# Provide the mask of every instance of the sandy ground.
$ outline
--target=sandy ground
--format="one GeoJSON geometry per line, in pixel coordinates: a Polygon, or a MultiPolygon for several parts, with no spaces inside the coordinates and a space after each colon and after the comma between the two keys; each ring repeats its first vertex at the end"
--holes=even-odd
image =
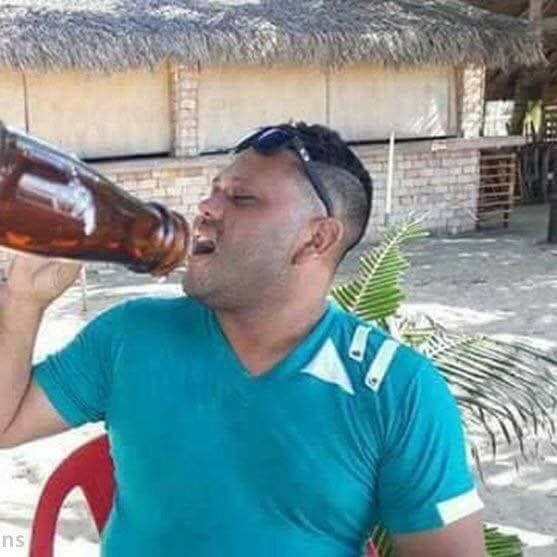
{"type": "MultiPolygon", "coordinates": [[[[515,211],[509,230],[493,229],[453,238],[430,238],[413,244],[407,249],[413,265],[406,279],[409,308],[426,311],[448,326],[461,330],[517,336],[557,354],[557,246],[551,247],[543,243],[547,227],[547,207],[535,206],[515,211]]],[[[486,508],[485,519],[519,534],[527,546],[526,555],[530,557],[557,557],[557,454],[537,463],[522,462],[519,471],[515,471],[513,451],[507,451],[496,461],[485,464],[486,484],[481,489],[486,508]]],[[[60,459],[71,450],[102,431],[98,425],[87,427],[0,453],[0,554],[17,557],[27,555],[29,549],[30,525],[41,486],[60,459]]],[[[180,293],[178,275],[161,284],[121,270],[105,269],[88,275],[87,312],[82,311],[81,290],[74,287],[49,309],[40,332],[35,356],[37,360],[67,342],[83,324],[102,309],[130,296],[158,294],[171,295],[180,293]]],[[[97,537],[83,502],[79,496],[71,495],[63,509],[56,543],[57,555],[65,557],[98,555],[97,537]]],[[[342,267],[339,274],[340,280],[349,276],[357,266],[357,252],[342,267]]]]}

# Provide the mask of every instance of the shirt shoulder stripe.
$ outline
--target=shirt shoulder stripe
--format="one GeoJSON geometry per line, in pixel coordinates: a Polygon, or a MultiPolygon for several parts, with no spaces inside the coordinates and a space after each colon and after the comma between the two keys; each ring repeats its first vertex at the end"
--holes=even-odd
{"type": "Polygon", "coordinates": [[[381,345],[376,355],[371,364],[365,379],[365,384],[371,389],[376,392],[380,389],[383,380],[399,346],[398,342],[392,339],[386,339],[381,345]]]}
{"type": "Polygon", "coordinates": [[[358,362],[362,362],[364,358],[367,342],[368,337],[371,331],[370,327],[362,325],[358,325],[353,336],[349,350],[349,354],[350,358],[358,362]]]}
{"type": "Polygon", "coordinates": [[[444,525],[450,524],[473,513],[483,509],[484,505],[480,498],[476,489],[473,489],[463,494],[437,504],[437,510],[444,525]]]}

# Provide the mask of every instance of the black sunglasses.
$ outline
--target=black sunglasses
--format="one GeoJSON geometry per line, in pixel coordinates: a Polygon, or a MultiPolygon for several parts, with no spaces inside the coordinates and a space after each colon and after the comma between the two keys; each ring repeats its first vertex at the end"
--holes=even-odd
{"type": "Polygon", "coordinates": [[[331,199],[318,174],[312,166],[312,160],[307,148],[301,138],[292,130],[292,131],[278,127],[267,127],[259,130],[239,142],[233,150],[235,154],[251,147],[261,154],[270,155],[282,149],[288,149],[297,154],[302,164],[305,173],[315,192],[325,207],[328,217],[333,216],[333,207],[331,199]]]}

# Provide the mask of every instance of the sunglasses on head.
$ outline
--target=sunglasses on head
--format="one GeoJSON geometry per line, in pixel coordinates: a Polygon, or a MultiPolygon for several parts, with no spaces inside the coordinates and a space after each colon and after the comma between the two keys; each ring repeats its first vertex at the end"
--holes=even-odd
{"type": "Polygon", "coordinates": [[[312,166],[312,160],[307,148],[301,138],[294,131],[278,127],[268,127],[261,129],[242,140],[233,150],[234,153],[238,153],[251,147],[261,154],[270,155],[283,149],[288,149],[297,155],[303,167],[305,173],[315,192],[325,207],[328,218],[333,216],[333,207],[331,199],[318,174],[312,166]]]}

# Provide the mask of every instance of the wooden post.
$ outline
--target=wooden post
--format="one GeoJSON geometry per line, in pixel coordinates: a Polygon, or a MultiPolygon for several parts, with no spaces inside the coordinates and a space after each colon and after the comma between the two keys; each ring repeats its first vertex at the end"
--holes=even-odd
{"type": "Polygon", "coordinates": [[[85,263],[81,268],[79,280],[80,281],[80,285],[82,301],[82,310],[85,314],[88,310],[87,297],[87,279],[85,263]]]}
{"type": "MultiPolygon", "coordinates": [[[[557,193],[556,180],[552,179],[550,184],[548,194],[550,209],[548,232],[548,243],[557,243],[557,193]]],[[[543,16],[544,0],[529,0],[529,18],[532,23],[540,41],[543,41],[543,16]]]]}
{"type": "MultiPolygon", "coordinates": [[[[531,72],[521,72],[516,82],[514,95],[515,105],[511,126],[513,134],[522,135],[523,131],[522,128],[524,119],[527,109],[528,101],[531,100],[533,89],[535,84],[531,77],[531,72]]],[[[543,36],[543,16],[544,0],[529,0],[528,9],[521,14],[521,18],[527,15],[533,27],[539,41],[542,42],[543,36]]]]}
{"type": "Polygon", "coordinates": [[[542,38],[542,26],[543,12],[544,0],[530,0],[529,5],[529,18],[532,23],[537,34],[540,39],[542,38]]]}
{"type": "Polygon", "coordinates": [[[554,194],[550,194],[550,208],[549,223],[548,238],[548,242],[553,244],[557,244],[557,193],[552,193],[554,194]]]}
{"type": "MultiPolygon", "coordinates": [[[[547,196],[550,207],[548,231],[548,243],[557,244],[557,169],[557,164],[553,164],[551,169],[552,177],[548,182],[548,187],[547,196]]],[[[556,153],[553,150],[553,145],[548,145],[548,155],[554,162],[556,153]]]]}
{"type": "Polygon", "coordinates": [[[388,167],[386,187],[385,198],[385,215],[384,219],[385,227],[388,228],[391,222],[392,200],[393,185],[394,179],[394,170],[395,148],[395,133],[393,130],[390,135],[388,158],[388,167]]]}

